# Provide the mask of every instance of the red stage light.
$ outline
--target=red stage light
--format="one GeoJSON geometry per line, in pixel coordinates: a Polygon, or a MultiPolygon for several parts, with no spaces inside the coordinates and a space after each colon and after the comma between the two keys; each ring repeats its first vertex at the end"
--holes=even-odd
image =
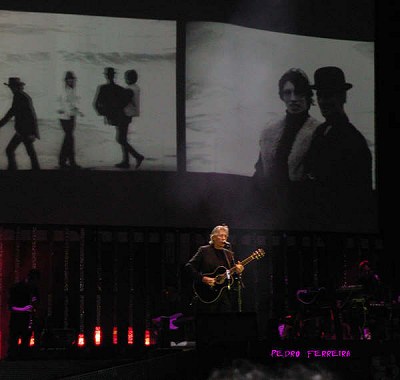
{"type": "Polygon", "coordinates": [[[79,333],[78,336],[78,344],[77,342],[78,347],[82,347],[85,346],[85,338],[83,333],[79,333]]]}
{"type": "Polygon", "coordinates": [[[102,334],[100,326],[96,326],[95,328],[94,337],[94,341],[96,346],[99,346],[101,344],[102,338],[102,334]]]}
{"type": "Polygon", "coordinates": [[[118,329],[115,325],[113,328],[112,339],[113,339],[113,343],[114,345],[118,344],[118,329]]]}
{"type": "Polygon", "coordinates": [[[133,345],[134,343],[134,331],[132,326],[129,326],[128,328],[128,332],[127,341],[128,345],[133,345]]]}
{"type": "Polygon", "coordinates": [[[151,333],[149,329],[146,329],[145,332],[145,338],[144,342],[145,346],[150,346],[151,344],[151,333]]]}
{"type": "Polygon", "coordinates": [[[34,332],[32,332],[32,334],[30,338],[29,345],[31,347],[35,345],[35,341],[34,332]]]}

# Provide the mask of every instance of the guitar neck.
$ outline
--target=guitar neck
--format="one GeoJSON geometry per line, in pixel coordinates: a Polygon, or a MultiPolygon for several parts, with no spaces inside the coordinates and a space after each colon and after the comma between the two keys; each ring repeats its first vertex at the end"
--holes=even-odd
{"type": "MultiPolygon", "coordinates": [[[[245,266],[246,265],[255,259],[254,258],[253,256],[252,256],[250,256],[248,257],[241,262],[241,265],[245,266]]],[[[235,273],[237,271],[236,266],[233,266],[233,267],[229,269],[230,274],[231,273],[235,273]]]]}

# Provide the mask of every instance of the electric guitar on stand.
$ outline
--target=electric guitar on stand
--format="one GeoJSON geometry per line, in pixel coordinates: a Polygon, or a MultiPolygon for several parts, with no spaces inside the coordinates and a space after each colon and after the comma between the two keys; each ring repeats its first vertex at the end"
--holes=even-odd
{"type": "MultiPolygon", "coordinates": [[[[199,301],[209,304],[214,302],[218,300],[222,293],[225,288],[230,288],[234,281],[233,275],[236,273],[236,267],[229,268],[229,269],[223,266],[219,266],[213,273],[203,273],[204,276],[211,277],[215,279],[215,285],[211,286],[201,283],[193,282],[193,290],[195,294],[199,301]]],[[[258,249],[240,263],[244,266],[248,264],[254,260],[262,258],[265,254],[265,251],[262,249],[258,249]]]]}

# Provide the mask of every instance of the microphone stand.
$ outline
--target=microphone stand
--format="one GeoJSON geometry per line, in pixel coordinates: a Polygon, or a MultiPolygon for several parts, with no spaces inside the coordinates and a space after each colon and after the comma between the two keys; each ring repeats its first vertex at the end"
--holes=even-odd
{"type": "Polygon", "coordinates": [[[241,312],[242,312],[242,289],[246,287],[244,286],[241,274],[236,274],[237,289],[238,299],[238,311],[241,312]]]}
{"type": "MultiPolygon", "coordinates": [[[[237,283],[237,289],[238,297],[237,301],[238,305],[238,311],[242,313],[242,289],[245,288],[245,287],[242,280],[241,274],[235,273],[233,275],[234,282],[233,284],[237,283]]],[[[231,245],[228,241],[224,243],[224,248],[229,251],[231,252],[232,256],[234,255],[232,251],[230,251],[231,247],[231,245]]],[[[228,285],[229,281],[231,275],[230,274],[229,270],[227,270],[226,273],[228,281],[228,285]]],[[[225,252],[225,257],[228,263],[229,263],[229,261],[225,252]]],[[[229,284],[228,286],[229,291],[230,290],[230,286],[229,284]]]]}

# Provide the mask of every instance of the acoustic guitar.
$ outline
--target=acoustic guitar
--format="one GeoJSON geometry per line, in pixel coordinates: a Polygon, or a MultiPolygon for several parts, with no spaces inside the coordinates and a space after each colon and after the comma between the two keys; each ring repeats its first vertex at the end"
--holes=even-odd
{"type": "MultiPolygon", "coordinates": [[[[223,266],[218,266],[213,273],[203,273],[203,276],[211,277],[215,279],[215,283],[212,287],[203,283],[193,282],[193,290],[197,299],[204,303],[209,304],[214,302],[218,300],[222,293],[225,288],[229,289],[232,285],[234,281],[233,275],[236,273],[236,267],[234,266],[229,269],[223,266]]],[[[254,260],[262,258],[265,254],[265,251],[260,248],[255,251],[248,257],[240,262],[244,266],[248,264],[254,260]]]]}

